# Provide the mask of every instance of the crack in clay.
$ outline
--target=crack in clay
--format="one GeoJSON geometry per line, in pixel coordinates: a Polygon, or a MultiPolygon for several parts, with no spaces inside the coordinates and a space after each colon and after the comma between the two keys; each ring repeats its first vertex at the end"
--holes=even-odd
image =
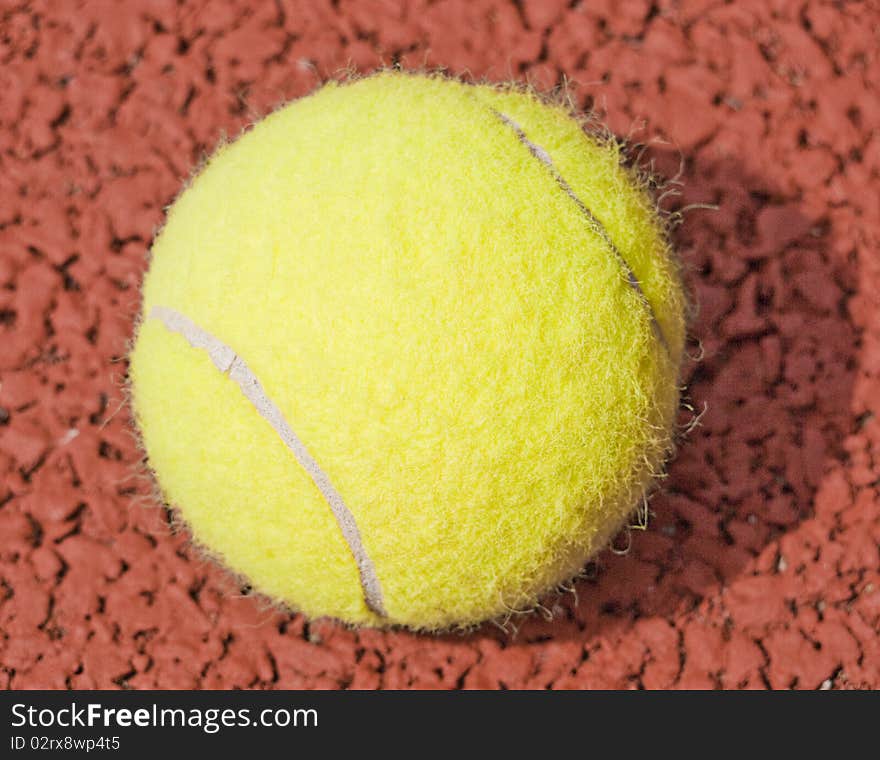
{"type": "Polygon", "coordinates": [[[365,549],[355,518],[327,475],[289,425],[279,407],[271,400],[255,375],[245,362],[232,348],[179,312],[164,306],[153,306],[149,316],[161,322],[170,331],[180,334],[193,347],[205,351],[218,369],[236,383],[257,412],[269,423],[309,476],[329,506],[347,544],[355,559],[366,604],[379,617],[386,617],[381,588],[373,563],[365,549]]]}

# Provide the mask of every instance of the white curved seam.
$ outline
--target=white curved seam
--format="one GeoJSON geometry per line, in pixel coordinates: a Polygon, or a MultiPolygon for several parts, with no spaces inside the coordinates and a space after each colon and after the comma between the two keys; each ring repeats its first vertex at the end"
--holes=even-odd
{"type": "Polygon", "coordinates": [[[163,306],[153,306],[149,316],[162,322],[167,329],[184,337],[191,346],[206,351],[216,367],[234,381],[259,414],[269,423],[309,476],[328,504],[344,538],[355,559],[366,604],[377,616],[386,617],[381,588],[374,566],[364,547],[360,532],[353,515],[327,475],[289,425],[278,407],[268,396],[258,379],[245,362],[233,349],[176,310],[163,306]]]}
{"type": "Polygon", "coordinates": [[[494,111],[499,119],[514,131],[519,141],[528,149],[530,153],[548,169],[559,186],[577,206],[581,212],[590,222],[594,229],[608,246],[624,271],[628,282],[647,309],[653,332],[668,353],[668,344],[651,305],[646,296],[637,277],[617,247],[602,223],[577,195],[555,166],[549,153],[542,147],[531,141],[517,122],[502,112],[494,111]]]}

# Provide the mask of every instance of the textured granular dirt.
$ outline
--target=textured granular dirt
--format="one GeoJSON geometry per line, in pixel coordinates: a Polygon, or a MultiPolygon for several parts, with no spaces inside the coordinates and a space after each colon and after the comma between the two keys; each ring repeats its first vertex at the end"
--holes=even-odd
{"type": "Polygon", "coordinates": [[[439,687],[720,687],[875,688],[880,686],[880,465],[880,330],[878,173],[880,169],[880,5],[809,0],[550,2],[469,0],[245,2],[5,3],[0,16],[0,686],[16,688],[439,687]],[[367,72],[381,64],[441,66],[476,77],[528,79],[545,89],[569,80],[579,106],[599,109],[616,133],[643,141],[665,138],[646,155],[669,176],[684,158],[683,194],[663,201],[672,210],[701,203],[719,210],[691,209],[674,233],[701,308],[694,330],[705,357],[689,366],[689,400],[703,415],[653,502],[650,529],[632,532],[629,554],[605,553],[570,595],[548,600],[546,613],[515,620],[516,633],[489,625],[468,635],[422,636],[401,632],[355,631],[271,610],[194,553],[132,471],[139,459],[120,389],[149,242],[166,206],[205,151],[285,99],[300,95],[346,66],[367,72]]]}

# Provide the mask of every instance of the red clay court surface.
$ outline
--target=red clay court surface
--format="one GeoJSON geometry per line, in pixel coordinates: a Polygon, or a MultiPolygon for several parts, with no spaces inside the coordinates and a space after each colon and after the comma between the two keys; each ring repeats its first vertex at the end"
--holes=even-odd
{"type": "Polygon", "coordinates": [[[15,688],[517,688],[670,687],[875,688],[880,686],[880,418],[880,213],[876,195],[880,170],[880,6],[875,2],[465,2],[231,2],[21,3],[2,1],[0,19],[0,686],[15,688]],[[666,198],[667,208],[717,203],[719,211],[692,210],[674,233],[701,308],[693,330],[706,355],[688,368],[689,398],[705,415],[672,465],[647,532],[634,532],[628,556],[606,552],[572,595],[547,601],[554,616],[519,619],[516,634],[488,625],[473,633],[438,636],[350,629],[277,612],[237,588],[223,571],[201,560],[149,499],[149,486],[131,475],[139,458],[120,390],[148,244],[170,200],[203,153],[282,101],[305,93],[346,66],[365,73],[383,63],[443,67],[476,77],[529,79],[543,88],[571,80],[579,105],[597,107],[618,135],[669,140],[651,152],[667,176],[685,159],[683,196],[666,198]]]}

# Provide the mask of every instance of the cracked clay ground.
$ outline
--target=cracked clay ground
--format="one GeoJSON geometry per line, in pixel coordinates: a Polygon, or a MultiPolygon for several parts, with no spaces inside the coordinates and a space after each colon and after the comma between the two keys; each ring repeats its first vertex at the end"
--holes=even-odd
{"type": "Polygon", "coordinates": [[[876,2],[647,0],[622,2],[374,1],[77,3],[0,1],[0,687],[574,688],[613,687],[877,688],[880,684],[880,327],[878,177],[880,170],[880,7],[876,2]],[[571,594],[545,602],[554,616],[518,619],[516,634],[489,625],[469,635],[422,636],[401,632],[356,631],[274,611],[234,586],[224,572],[198,558],[149,497],[149,486],[132,475],[138,458],[120,388],[149,242],[166,205],[204,152],[283,100],[306,92],[345,66],[366,72],[383,62],[437,66],[478,77],[529,79],[546,89],[568,78],[579,105],[597,108],[617,134],[639,141],[663,138],[647,155],[669,177],[684,156],[683,194],[663,201],[671,211],[692,204],[717,204],[718,210],[690,210],[674,234],[701,309],[692,330],[705,356],[688,367],[689,397],[703,418],[670,468],[646,532],[634,531],[627,556],[606,552],[571,594]]]}

